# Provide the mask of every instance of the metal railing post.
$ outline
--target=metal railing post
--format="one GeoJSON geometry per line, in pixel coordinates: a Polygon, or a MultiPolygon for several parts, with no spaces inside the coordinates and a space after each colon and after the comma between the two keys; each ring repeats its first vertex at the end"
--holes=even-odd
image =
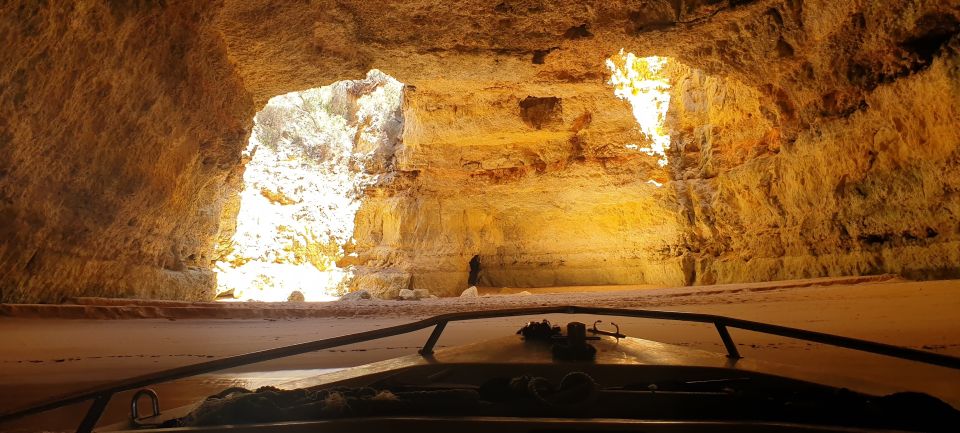
{"type": "Polygon", "coordinates": [[[434,353],[433,349],[444,330],[447,323],[447,321],[442,321],[437,324],[426,342],[423,347],[418,353],[423,356],[429,356],[434,353]]]}
{"type": "Polygon", "coordinates": [[[738,359],[742,358],[725,324],[718,322],[714,322],[716,328],[722,340],[727,352],[727,357],[733,359],[738,359]]]}
{"type": "Polygon", "coordinates": [[[85,416],[76,430],[77,433],[91,433],[99,421],[103,413],[113,394],[111,393],[104,393],[96,396],[93,401],[85,416]]]}

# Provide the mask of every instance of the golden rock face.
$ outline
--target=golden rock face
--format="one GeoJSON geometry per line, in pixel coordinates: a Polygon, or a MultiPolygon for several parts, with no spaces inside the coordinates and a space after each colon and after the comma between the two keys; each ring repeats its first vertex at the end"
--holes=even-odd
{"type": "Polygon", "coordinates": [[[222,212],[237,187],[242,168],[240,157],[254,110],[253,102],[230,64],[225,47],[212,24],[217,11],[199,3],[164,8],[124,7],[125,2],[67,4],[24,1],[5,3],[0,14],[0,32],[3,36],[0,108],[0,239],[0,299],[9,302],[52,302],[79,295],[206,299],[213,295],[213,274],[208,270],[222,212]]]}
{"type": "Polygon", "coordinates": [[[896,271],[917,279],[960,275],[960,154],[960,116],[954,102],[960,99],[960,2],[953,0],[867,2],[799,0],[713,1],[333,1],[226,0],[222,2],[89,2],[79,5],[22,1],[0,6],[0,236],[0,300],[7,302],[57,302],[71,296],[117,296],[207,300],[213,297],[215,246],[232,235],[244,163],[241,158],[255,113],[271,96],[361,77],[376,67],[406,84],[402,142],[388,171],[394,180],[371,190],[356,219],[357,284],[387,296],[401,288],[425,288],[442,295],[464,289],[473,255],[482,258],[481,283],[503,285],[610,284],[626,283],[689,284],[896,271]],[[666,124],[673,142],[666,167],[624,145],[644,142],[625,102],[614,97],[603,61],[623,48],[640,56],[659,55],[675,60],[671,105],[666,124]]]}

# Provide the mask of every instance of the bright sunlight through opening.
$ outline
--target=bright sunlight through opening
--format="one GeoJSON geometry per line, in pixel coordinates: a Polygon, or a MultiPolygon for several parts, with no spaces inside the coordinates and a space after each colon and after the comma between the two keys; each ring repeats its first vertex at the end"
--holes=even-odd
{"type": "Polygon", "coordinates": [[[365,189],[378,180],[374,166],[380,150],[391,143],[401,127],[400,109],[403,85],[379,71],[372,71],[365,80],[345,81],[328,86],[274,97],[256,117],[254,129],[245,155],[248,159],[236,229],[227,256],[216,264],[219,297],[230,300],[279,302],[290,300],[329,301],[346,292],[352,270],[337,266],[353,236],[355,218],[365,189]]]}
{"type": "Polygon", "coordinates": [[[618,54],[606,60],[606,65],[612,74],[609,84],[614,85],[614,95],[630,102],[633,114],[643,133],[652,143],[646,147],[640,147],[635,144],[626,144],[627,149],[640,151],[652,156],[659,156],[658,164],[663,167],[669,162],[665,151],[670,148],[671,140],[665,129],[664,125],[670,102],[670,84],[668,78],[664,73],[664,69],[668,62],[668,58],[655,56],[639,57],[621,50],[618,54]]]}

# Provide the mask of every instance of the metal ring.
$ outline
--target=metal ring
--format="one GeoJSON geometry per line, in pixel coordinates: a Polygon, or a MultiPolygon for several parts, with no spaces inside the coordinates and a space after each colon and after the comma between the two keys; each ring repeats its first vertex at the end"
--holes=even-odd
{"type": "Polygon", "coordinates": [[[159,399],[158,394],[153,390],[149,388],[144,388],[136,392],[133,396],[131,402],[131,421],[135,424],[139,424],[139,420],[146,418],[160,416],[159,399]],[[145,395],[151,399],[152,413],[149,417],[141,417],[139,413],[138,406],[139,399],[145,395]]]}

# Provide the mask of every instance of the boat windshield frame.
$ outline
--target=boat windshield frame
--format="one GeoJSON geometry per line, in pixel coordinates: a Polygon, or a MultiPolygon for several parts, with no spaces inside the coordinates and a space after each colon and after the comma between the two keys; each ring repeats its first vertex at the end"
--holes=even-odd
{"type": "Polygon", "coordinates": [[[724,345],[727,357],[734,359],[742,358],[728,330],[733,328],[818,343],[932,365],[960,370],[960,358],[931,352],[831,334],[710,314],[653,310],[573,306],[546,306],[443,314],[405,324],[221,358],[147,374],[78,392],[67,394],[5,413],[0,413],[0,423],[91,400],[92,404],[77,429],[77,433],[91,433],[96,425],[114,394],[179,379],[301,354],[405,334],[433,327],[433,331],[418,353],[425,357],[430,357],[447,324],[453,322],[495,318],[549,314],[578,314],[626,317],[713,324],[724,345]]]}

